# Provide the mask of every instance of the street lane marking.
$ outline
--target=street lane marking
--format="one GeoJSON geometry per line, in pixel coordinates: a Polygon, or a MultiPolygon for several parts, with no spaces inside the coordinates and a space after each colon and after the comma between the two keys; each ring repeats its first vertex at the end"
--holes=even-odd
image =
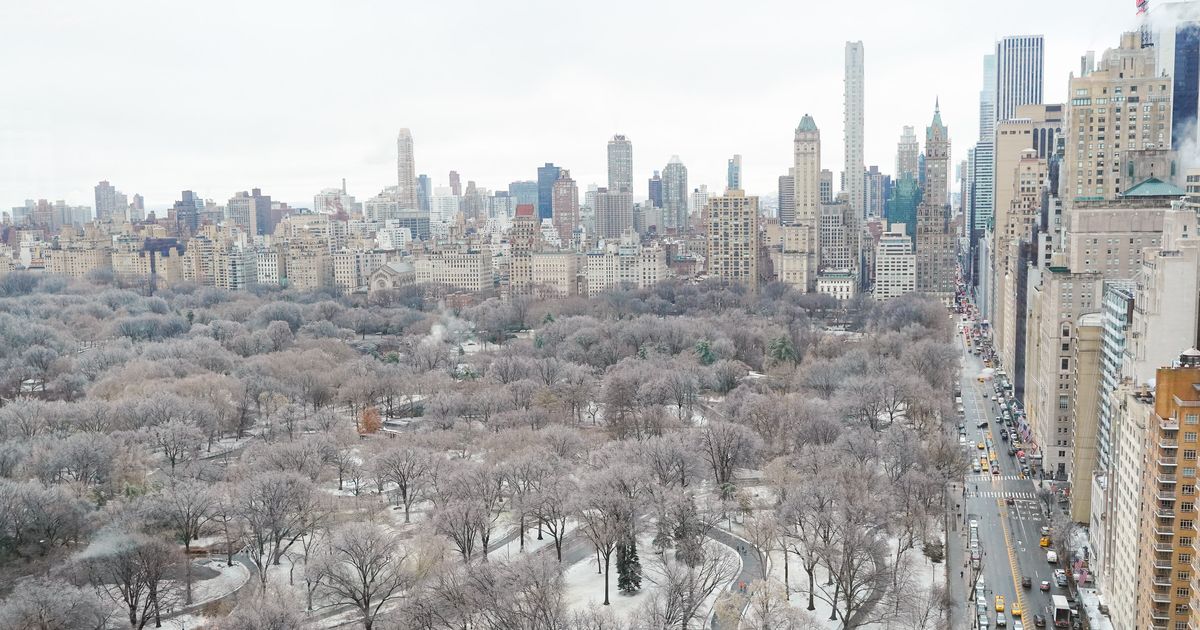
{"type": "Polygon", "coordinates": [[[1011,574],[1016,595],[1017,601],[1017,610],[1011,616],[1015,619],[1019,619],[1023,621],[1023,616],[1026,611],[1023,598],[1023,590],[1020,584],[1020,576],[1017,561],[1017,557],[1012,545],[1009,530],[1006,523],[1008,513],[1004,503],[1001,499],[998,503],[1000,518],[1000,522],[1010,563],[1011,574]]]}

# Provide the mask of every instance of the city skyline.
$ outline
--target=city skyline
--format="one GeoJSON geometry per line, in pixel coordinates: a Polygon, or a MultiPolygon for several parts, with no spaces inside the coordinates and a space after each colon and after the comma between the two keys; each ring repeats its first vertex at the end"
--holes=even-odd
{"type": "MultiPolygon", "coordinates": [[[[411,19],[426,25],[404,43],[372,38],[396,8],[352,6],[332,17],[302,5],[289,9],[287,25],[296,45],[207,47],[206,33],[219,29],[230,42],[276,16],[272,5],[239,8],[239,20],[228,21],[220,7],[204,11],[133,4],[104,10],[70,2],[45,12],[14,7],[10,21],[15,34],[0,45],[13,58],[52,28],[70,45],[42,52],[13,70],[0,112],[0,208],[42,197],[89,204],[96,181],[107,180],[123,191],[142,193],[148,209],[168,207],[184,188],[217,201],[254,186],[297,205],[347,177],[350,192],[364,198],[395,182],[395,137],[401,127],[413,130],[417,173],[429,174],[439,187],[451,169],[487,189],[504,189],[510,181],[533,179],[537,166],[550,161],[571,169],[581,188],[606,182],[604,142],[615,134],[625,134],[635,146],[635,199],[646,196],[641,182],[676,153],[691,171],[690,184],[720,188],[729,155],[742,154],[747,191],[769,196],[790,161],[790,136],[804,111],[825,122],[829,138],[842,138],[842,67],[838,60],[846,41],[862,41],[871,54],[866,67],[865,164],[889,168],[895,161],[895,140],[904,125],[921,125],[935,98],[964,149],[977,119],[977,81],[948,79],[979,74],[977,59],[1005,34],[1042,34],[1046,42],[1046,101],[1060,101],[1080,55],[1106,46],[1103,34],[1135,27],[1132,8],[1114,0],[1090,7],[1083,24],[1054,19],[1078,8],[1016,3],[984,19],[967,7],[943,6],[937,20],[911,20],[916,5],[861,3],[880,23],[846,24],[833,7],[779,7],[777,16],[829,21],[830,27],[806,39],[755,37],[746,53],[756,63],[745,64],[695,36],[724,17],[711,5],[697,5],[657,38],[631,52],[608,50],[605,32],[618,27],[640,42],[642,7],[618,4],[611,15],[590,15],[586,28],[571,33],[572,53],[555,53],[566,34],[537,42],[509,42],[493,24],[515,19],[494,7],[479,4],[460,25],[438,7],[417,7],[411,19]],[[412,79],[396,86],[380,84],[384,59],[406,59],[428,45],[450,42],[464,49],[412,67],[412,79]],[[479,78],[471,83],[488,96],[489,107],[446,107],[441,76],[479,78]],[[733,103],[704,97],[731,64],[761,98],[733,103]],[[678,71],[649,83],[626,71],[655,56],[678,71]],[[202,99],[202,95],[250,85],[259,99],[202,99]],[[88,100],[77,95],[100,93],[96,80],[115,92],[136,86],[132,97],[88,100]],[[352,32],[372,43],[364,49],[334,45],[352,32]],[[550,60],[540,75],[514,71],[543,56],[550,60]],[[794,60],[808,55],[831,61],[798,71],[794,60]],[[902,69],[933,64],[943,72],[905,74],[902,69]],[[959,37],[949,42],[937,34],[953,25],[959,37]],[[192,89],[196,99],[165,98],[192,89]],[[938,47],[909,44],[914,40],[939,41],[938,47]],[[711,130],[713,118],[734,123],[711,130]],[[98,37],[131,29],[125,38],[98,37]],[[909,29],[892,29],[908,15],[909,29]],[[903,88],[906,99],[891,98],[903,88]]],[[[747,22],[767,34],[786,31],[787,19],[747,22]]],[[[840,141],[825,152],[824,168],[842,164],[840,141]]],[[[667,8],[648,8],[650,19],[667,8]]],[[[753,15],[729,17],[736,25],[753,15]]]]}

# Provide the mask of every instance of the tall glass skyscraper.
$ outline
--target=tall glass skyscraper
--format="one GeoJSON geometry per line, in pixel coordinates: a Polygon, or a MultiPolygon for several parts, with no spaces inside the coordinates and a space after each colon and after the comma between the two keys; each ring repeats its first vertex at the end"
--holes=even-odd
{"type": "Polygon", "coordinates": [[[1040,34],[1031,36],[1008,36],[997,42],[995,56],[996,76],[995,120],[1002,121],[1012,118],[1018,106],[1028,104],[1041,104],[1043,96],[1044,38],[1040,34]]]}
{"type": "Polygon", "coordinates": [[[539,220],[552,218],[552,209],[553,187],[554,183],[559,177],[561,168],[551,163],[545,163],[545,165],[537,169],[537,200],[538,216],[539,220]]]}

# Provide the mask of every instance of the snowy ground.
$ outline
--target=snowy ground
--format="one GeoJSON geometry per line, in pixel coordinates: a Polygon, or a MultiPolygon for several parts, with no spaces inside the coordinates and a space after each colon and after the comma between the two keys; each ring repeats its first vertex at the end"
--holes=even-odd
{"type": "Polygon", "coordinates": [[[604,573],[597,573],[597,565],[594,554],[564,570],[564,598],[572,609],[584,610],[591,606],[612,610],[613,614],[628,621],[646,599],[653,585],[645,578],[646,568],[653,553],[653,533],[643,533],[638,536],[639,559],[643,567],[642,591],[632,596],[621,593],[617,587],[617,575],[615,554],[613,555],[609,578],[610,606],[603,606],[604,596],[604,573]]]}

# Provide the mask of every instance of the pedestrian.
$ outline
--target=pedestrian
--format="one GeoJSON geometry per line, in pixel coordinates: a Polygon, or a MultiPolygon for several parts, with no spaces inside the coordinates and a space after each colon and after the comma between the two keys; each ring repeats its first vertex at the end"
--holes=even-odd
{"type": "Polygon", "coordinates": [[[964,571],[961,571],[960,569],[960,578],[963,578],[964,576],[964,571]]]}

